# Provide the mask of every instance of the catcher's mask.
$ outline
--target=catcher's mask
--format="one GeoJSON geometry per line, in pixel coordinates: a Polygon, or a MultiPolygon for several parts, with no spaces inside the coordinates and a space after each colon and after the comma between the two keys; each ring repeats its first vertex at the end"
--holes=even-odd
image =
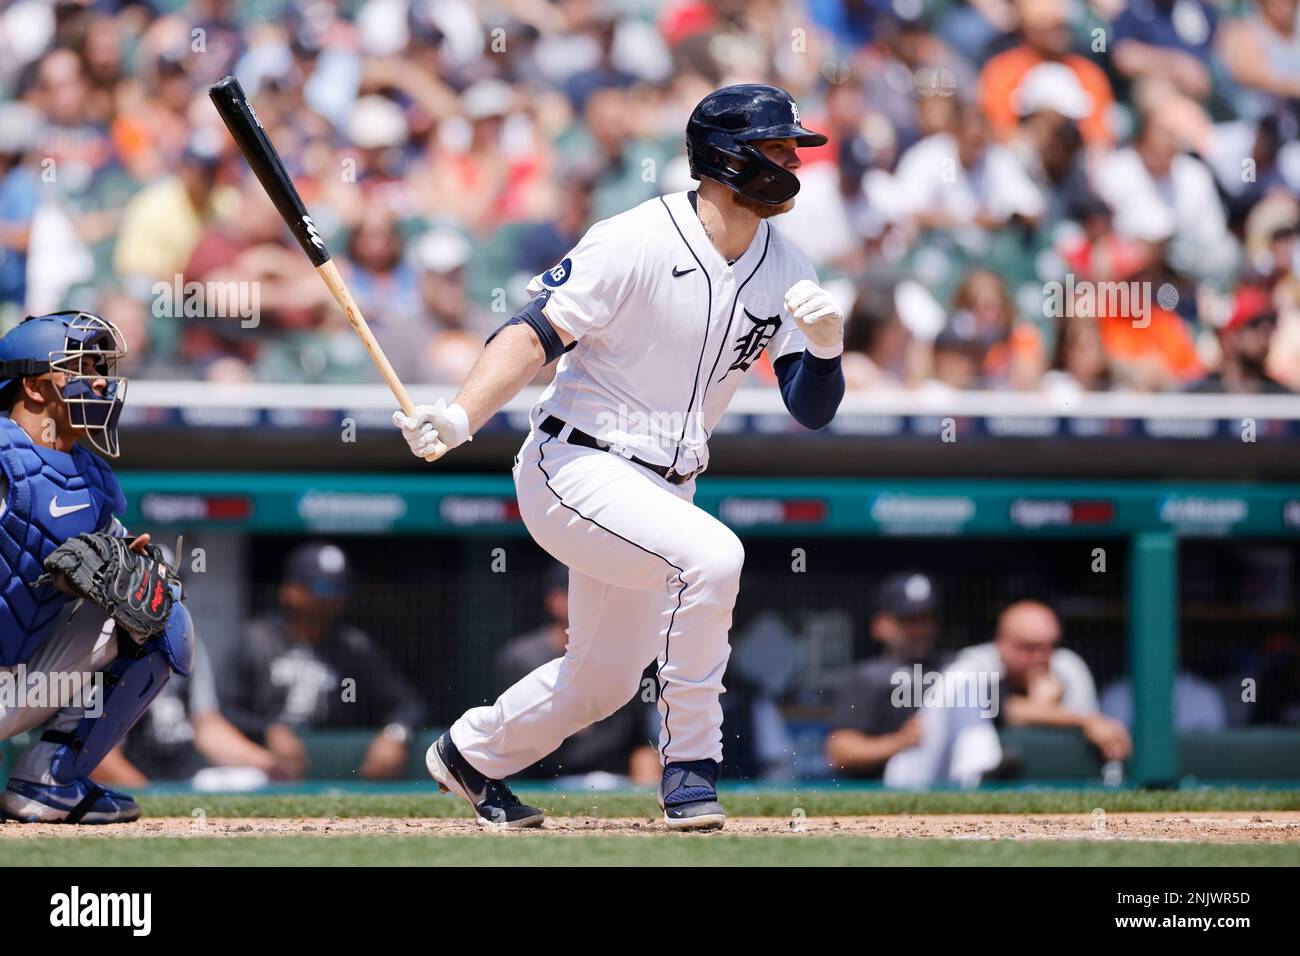
{"type": "Polygon", "coordinates": [[[741,84],[720,89],[706,96],[696,107],[689,118],[686,134],[688,160],[692,177],[697,179],[707,176],[741,195],[768,205],[781,205],[799,192],[800,181],[793,173],[768,159],[753,143],[760,140],[793,139],[798,147],[824,146],[828,137],[802,127],[797,104],[789,93],[777,87],[761,84],[741,84]]]}
{"type": "Polygon", "coordinates": [[[128,353],[121,332],[111,322],[91,313],[73,310],[27,318],[0,340],[0,393],[23,377],[52,372],[61,373],[66,379],[58,393],[67,407],[69,425],[83,431],[91,444],[107,457],[116,458],[120,452],[117,427],[126,396],[127,379],[117,374],[117,360],[128,353]],[[101,381],[105,384],[101,393],[94,386],[101,381]]]}

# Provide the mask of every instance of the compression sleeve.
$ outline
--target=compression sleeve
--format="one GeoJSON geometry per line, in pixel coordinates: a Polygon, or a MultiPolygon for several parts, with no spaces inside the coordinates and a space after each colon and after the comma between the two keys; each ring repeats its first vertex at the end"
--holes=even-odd
{"type": "Polygon", "coordinates": [[[832,420],[845,392],[845,383],[839,355],[829,360],[818,358],[805,351],[798,354],[788,354],[777,359],[774,365],[784,403],[793,418],[806,428],[815,430],[823,428],[832,420]]]}

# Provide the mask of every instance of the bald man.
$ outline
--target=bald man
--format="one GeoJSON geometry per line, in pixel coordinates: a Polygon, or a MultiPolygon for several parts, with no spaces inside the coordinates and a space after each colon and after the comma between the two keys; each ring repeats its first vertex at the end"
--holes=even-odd
{"type": "Polygon", "coordinates": [[[1125,759],[1133,749],[1124,725],[1100,714],[1095,684],[1087,665],[1077,653],[1060,646],[1062,628],[1054,611],[1042,602],[1026,600],[1011,604],[999,615],[994,641],[964,649],[951,666],[953,671],[976,672],[998,672],[1001,676],[1000,722],[1006,726],[1033,726],[1075,728],[1081,731],[1107,761],[1125,759]]]}
{"type": "Polygon", "coordinates": [[[1085,662],[1073,651],[1060,647],[1061,629],[1057,615],[1042,602],[1025,600],[1010,604],[999,616],[993,641],[964,649],[944,673],[944,704],[922,708],[921,744],[895,756],[885,767],[884,783],[889,787],[914,788],[949,782],[970,787],[1000,770],[1004,758],[996,730],[1001,726],[1030,726],[1076,728],[1096,747],[1104,760],[1123,760],[1131,753],[1131,741],[1124,725],[1100,713],[1094,681],[1085,662]],[[983,699],[963,688],[993,690],[993,706],[984,706],[983,699]]]}

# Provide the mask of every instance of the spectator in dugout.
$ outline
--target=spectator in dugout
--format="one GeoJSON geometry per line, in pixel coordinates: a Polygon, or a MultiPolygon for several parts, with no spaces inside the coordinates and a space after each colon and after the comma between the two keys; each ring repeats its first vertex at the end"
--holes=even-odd
{"type": "Polygon", "coordinates": [[[1095,684],[1086,663],[1074,652],[1060,646],[1061,630],[1056,613],[1040,601],[1022,600],[1007,606],[999,616],[993,641],[964,649],[947,668],[932,705],[921,708],[918,742],[889,761],[883,778],[887,787],[916,788],[945,783],[973,786],[984,780],[1005,778],[1018,772],[1016,757],[1003,752],[998,732],[1005,727],[1047,727],[1079,730],[1106,761],[1124,760],[1132,752],[1131,738],[1122,723],[1100,713],[1095,684]]]}
{"type": "Polygon", "coordinates": [[[1100,713],[1095,683],[1086,662],[1075,652],[1060,646],[1062,634],[1057,614],[1043,602],[1023,600],[1008,605],[999,616],[993,641],[963,649],[949,668],[951,673],[994,673],[999,676],[1000,704],[994,723],[1000,727],[1038,726],[1078,729],[1106,761],[1127,759],[1133,746],[1124,725],[1100,713]]]}
{"type": "Polygon", "coordinates": [[[301,775],[302,766],[252,741],[222,714],[210,659],[202,640],[197,642],[194,665],[188,677],[173,675],[122,744],[108,754],[91,777],[101,784],[139,789],[158,781],[188,781],[195,790],[251,789],[272,780],[292,780],[301,775]]]}
{"type": "Polygon", "coordinates": [[[347,555],[333,543],[308,542],[291,551],[278,592],[278,609],[248,624],[219,677],[219,684],[228,694],[221,706],[233,724],[302,774],[309,760],[299,734],[305,730],[378,727],[357,773],[371,779],[395,778],[406,774],[409,737],[424,719],[424,708],[417,694],[384,652],[363,631],[344,622],[354,585],[347,555]]]}
{"type": "MultiPolygon", "coordinates": [[[[658,755],[648,741],[658,734],[658,717],[653,703],[643,702],[638,694],[621,709],[566,739],[556,751],[517,775],[527,778],[587,777],[594,774],[624,776],[639,785],[653,785],[659,783],[661,771],[658,755]]],[[[564,654],[568,636],[568,571],[563,565],[553,564],[545,574],[543,599],[547,620],[541,627],[509,640],[497,653],[495,662],[496,686],[509,686],[538,667],[564,654]]]]}
{"type": "MultiPolygon", "coordinates": [[[[299,775],[301,769],[244,736],[220,711],[213,666],[204,642],[196,637],[194,662],[188,676],[173,675],[123,742],[109,753],[91,776],[102,785],[142,788],[156,781],[189,781],[192,788],[202,791],[257,788],[270,780],[290,780],[299,775]]],[[[165,563],[175,568],[174,556],[169,548],[162,546],[165,563]]]]}
{"type": "Polygon", "coordinates": [[[898,688],[913,681],[916,665],[926,674],[941,671],[952,657],[936,650],[938,597],[931,579],[921,572],[905,572],[890,576],[877,588],[870,625],[871,638],[882,646],[881,653],[860,663],[839,689],[834,704],[833,728],[826,741],[826,760],[837,775],[881,779],[891,758],[919,744],[921,737],[920,701],[914,697],[899,705],[898,688]]]}

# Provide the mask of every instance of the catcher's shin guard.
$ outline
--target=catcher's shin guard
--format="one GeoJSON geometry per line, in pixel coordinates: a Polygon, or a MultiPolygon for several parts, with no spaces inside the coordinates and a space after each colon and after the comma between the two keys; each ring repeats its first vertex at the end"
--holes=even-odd
{"type": "Polygon", "coordinates": [[[52,758],[50,773],[58,784],[68,784],[91,773],[108,753],[122,740],[147,709],[174,671],[182,676],[189,675],[195,651],[195,637],[192,622],[177,593],[163,633],[139,645],[119,631],[119,654],[104,672],[103,694],[99,717],[84,717],[71,732],[47,731],[40,739],[60,745],[52,758]]]}

